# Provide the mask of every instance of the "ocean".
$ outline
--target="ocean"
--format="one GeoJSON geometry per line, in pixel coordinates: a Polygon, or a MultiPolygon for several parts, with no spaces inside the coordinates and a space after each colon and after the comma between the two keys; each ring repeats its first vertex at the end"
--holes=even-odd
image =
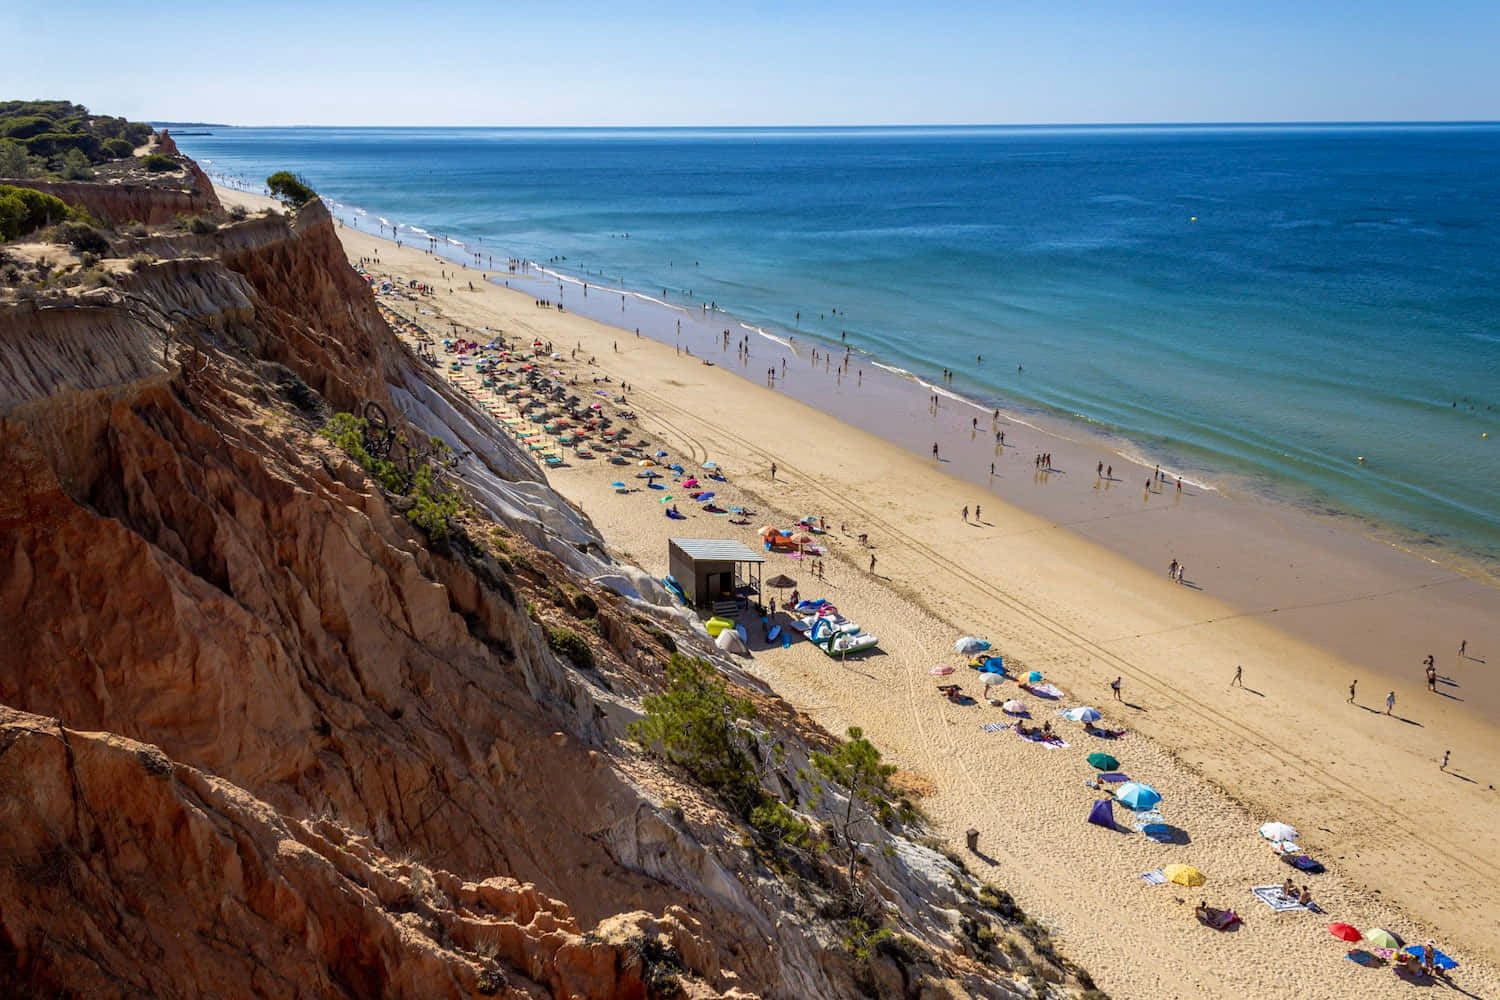
{"type": "MultiPolygon", "coordinates": [[[[347,223],[436,244],[459,260],[525,258],[592,285],[592,314],[611,319],[601,286],[695,310],[713,302],[707,321],[812,346],[848,343],[863,360],[936,385],[950,368],[954,393],[1103,438],[1118,451],[1216,489],[1241,490],[1344,516],[1422,550],[1500,569],[1500,124],[1411,125],[741,129],[218,129],[178,140],[210,173],[260,191],[265,175],[283,168],[302,175],[347,223]]],[[[579,286],[569,282],[569,307],[583,312],[579,286]]],[[[661,323],[645,332],[671,339],[661,323]]]]}

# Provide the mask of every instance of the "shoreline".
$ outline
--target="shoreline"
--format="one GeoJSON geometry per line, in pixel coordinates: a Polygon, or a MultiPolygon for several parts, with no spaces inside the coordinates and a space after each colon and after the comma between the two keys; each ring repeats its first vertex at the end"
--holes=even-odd
{"type": "MultiPolygon", "coordinates": [[[[854,345],[847,345],[867,365],[864,378],[874,380],[875,388],[899,392],[937,394],[953,406],[972,408],[983,433],[989,414],[998,408],[1003,420],[1027,426],[1043,438],[1058,439],[1145,470],[1161,465],[1173,484],[1179,475],[1185,484],[1264,509],[1274,518],[1280,514],[1322,522],[1496,590],[1500,600],[1500,550],[1486,551],[1474,542],[1464,545],[1345,506],[1317,488],[1256,473],[1206,467],[1194,462],[1158,462],[1152,452],[1196,451],[1196,445],[1165,440],[1153,447],[1118,429],[1095,422],[1084,415],[1063,412],[1008,395],[990,402],[884,360],[854,345]]],[[[359,219],[435,240],[435,252],[461,267],[475,266],[499,285],[509,278],[511,288],[535,287],[539,297],[549,298],[552,285],[565,286],[560,298],[568,310],[630,333],[636,325],[594,305],[600,295],[622,296],[647,308],[629,312],[644,334],[670,346],[677,341],[705,358],[718,340],[709,333],[730,326],[733,340],[746,333],[765,339],[771,351],[836,350],[843,345],[814,332],[788,346],[786,338],[722,309],[700,312],[701,302],[670,301],[645,292],[619,287],[605,277],[595,284],[588,269],[570,270],[565,262],[522,260],[531,270],[507,274],[502,267],[509,256],[498,262],[500,269],[474,263],[475,249],[464,241],[339,202],[330,202],[339,221],[377,239],[395,239],[357,224],[359,219]],[[684,320],[681,337],[662,317],[684,320]],[[580,291],[584,286],[595,292],[594,302],[584,301],[580,291]]],[[[827,398],[793,388],[792,394],[841,420],[859,425],[859,413],[823,405],[827,398]]],[[[1005,499],[1045,515],[1045,505],[1033,506],[1013,494],[1005,499]]],[[[964,477],[979,487],[986,484],[972,472],[964,477]]],[[[745,365],[732,369],[755,381],[745,365]]],[[[922,448],[903,440],[908,449],[921,453],[922,448]]],[[[679,295],[690,290],[668,289],[679,295]]],[[[215,174],[216,185],[226,179],[215,174]]]]}
{"type": "MultiPolygon", "coordinates": [[[[893,761],[933,783],[927,805],[938,831],[956,844],[967,825],[982,830],[980,872],[1011,889],[1117,996],[1404,995],[1393,976],[1355,968],[1321,928],[1329,918],[1438,938],[1463,952],[1459,983],[1483,994],[1498,981],[1491,964],[1500,950],[1492,824],[1500,815],[1490,783],[1499,765],[1492,730],[1446,702],[1421,702],[1421,720],[1411,726],[1341,705],[1349,663],[1108,550],[1086,535],[991,498],[979,526],[960,523],[956,505],[972,501],[971,488],[904,449],[748,381],[570,313],[556,313],[476,282],[476,293],[440,294],[415,305],[471,326],[583,345],[601,364],[560,361],[558,367],[624,378],[643,430],[689,461],[719,460],[736,492],[762,510],[828,513],[832,531],[829,579],[816,587],[882,636],[882,655],[838,665],[803,644],[758,653],[750,668],[833,732],[861,724],[893,761]],[[985,634],[1010,659],[1038,670],[1134,732],[1109,750],[1168,797],[1167,817],[1189,840],[1166,848],[1083,825],[1091,793],[1080,787],[1079,747],[1057,753],[979,730],[978,723],[1005,719],[994,708],[954,706],[932,695],[930,665],[955,658],[950,643],[957,633],[985,634]],[[1255,822],[1291,821],[1331,871],[1312,886],[1333,917],[1273,916],[1242,894],[1241,886],[1279,880],[1284,872],[1253,833],[1255,822]],[[1173,956],[1203,947],[1172,888],[1150,889],[1133,877],[1167,860],[1196,864],[1211,874],[1205,895],[1246,915],[1253,932],[1220,938],[1187,970],[1173,956]],[[1439,789],[1427,726],[1440,726],[1465,774],[1439,789]],[[869,529],[880,560],[879,577],[866,573],[852,534],[869,529]],[[1246,656],[1246,693],[1229,694],[1226,648],[1246,656]],[[1107,680],[1126,676],[1126,704],[1110,703],[1107,680]],[[770,482],[767,461],[780,460],[781,474],[770,482]],[[842,510],[855,530],[837,531],[842,510]]],[[[692,512],[687,521],[665,522],[648,497],[615,495],[606,464],[578,462],[547,473],[550,481],[590,514],[614,551],[653,572],[664,571],[666,533],[734,537],[725,522],[692,512]]],[[[344,230],[349,256],[380,255],[377,271],[421,277],[447,263],[344,230]]],[[[1133,526],[1150,533],[1178,508],[1160,504],[1133,526]]],[[[1027,475],[1020,484],[1058,503],[1067,496],[1027,475]]]]}

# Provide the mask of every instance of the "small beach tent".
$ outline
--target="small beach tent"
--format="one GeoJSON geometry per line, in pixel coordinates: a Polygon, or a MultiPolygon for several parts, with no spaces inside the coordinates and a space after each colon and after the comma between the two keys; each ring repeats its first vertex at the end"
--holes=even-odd
{"type": "Polygon", "coordinates": [[[680,582],[690,605],[701,606],[714,601],[731,599],[742,589],[759,596],[761,567],[765,561],[763,557],[737,540],[670,538],[669,542],[669,572],[680,582]]]}
{"type": "Polygon", "coordinates": [[[721,631],[715,640],[716,647],[723,651],[738,654],[745,654],[747,650],[745,645],[736,631],[731,628],[721,631]]]}
{"type": "Polygon", "coordinates": [[[1112,809],[1112,802],[1108,799],[1094,801],[1086,822],[1114,830],[1115,824],[1112,809]]]}

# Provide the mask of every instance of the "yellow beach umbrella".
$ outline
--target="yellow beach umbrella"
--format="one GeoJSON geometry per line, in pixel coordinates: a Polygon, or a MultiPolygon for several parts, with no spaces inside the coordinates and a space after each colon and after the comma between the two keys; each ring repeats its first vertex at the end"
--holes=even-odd
{"type": "Polygon", "coordinates": [[[1206,877],[1202,872],[1191,866],[1179,864],[1173,864],[1165,867],[1163,873],[1169,881],[1185,886],[1194,887],[1203,885],[1206,881],[1206,877]]]}
{"type": "Polygon", "coordinates": [[[1399,941],[1388,931],[1378,928],[1364,932],[1364,940],[1372,946],[1394,950],[1400,947],[1399,941]]]}

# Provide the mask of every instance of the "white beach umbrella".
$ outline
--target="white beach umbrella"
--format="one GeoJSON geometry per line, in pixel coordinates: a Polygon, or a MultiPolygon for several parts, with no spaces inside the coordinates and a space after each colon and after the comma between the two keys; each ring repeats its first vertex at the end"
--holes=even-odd
{"type": "Polygon", "coordinates": [[[989,649],[991,644],[987,641],[973,636],[965,636],[955,642],[955,649],[959,652],[965,654],[974,654],[989,649]]]}
{"type": "Polygon", "coordinates": [[[1003,683],[1005,679],[1004,675],[991,672],[984,672],[982,679],[982,683],[984,687],[997,686],[1003,683]]]}
{"type": "Polygon", "coordinates": [[[1012,699],[1005,702],[1003,706],[1003,710],[1009,713],[1016,714],[1027,712],[1027,707],[1024,702],[1016,699],[1012,699]]]}
{"type": "Polygon", "coordinates": [[[1102,717],[1100,711],[1090,706],[1081,706],[1069,709],[1063,713],[1064,717],[1076,722],[1096,722],[1102,717]]]}
{"type": "Polygon", "coordinates": [[[1259,828],[1260,835],[1273,842],[1294,841],[1298,838],[1298,831],[1293,827],[1287,824],[1279,822],[1268,822],[1259,828]]]}

